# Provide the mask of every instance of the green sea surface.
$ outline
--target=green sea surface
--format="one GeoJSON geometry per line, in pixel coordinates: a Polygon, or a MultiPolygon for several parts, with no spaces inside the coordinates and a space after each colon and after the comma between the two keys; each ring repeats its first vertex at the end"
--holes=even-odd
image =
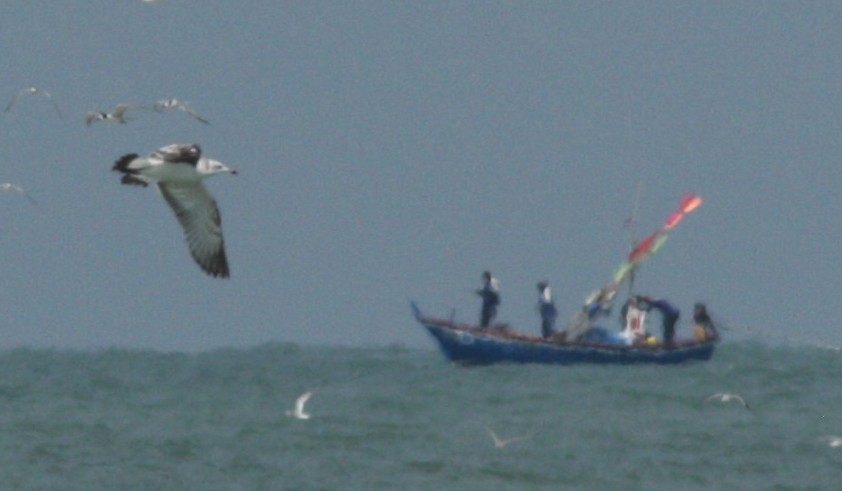
{"type": "Polygon", "coordinates": [[[315,347],[281,344],[189,354],[122,350],[66,351],[21,349],[0,353],[0,489],[19,490],[768,490],[842,490],[842,446],[833,447],[829,437],[842,435],[841,352],[826,348],[725,341],[711,361],[672,366],[553,366],[505,364],[470,368],[453,365],[432,349],[315,347]],[[312,417],[303,421],[285,415],[300,393],[315,390],[305,409],[312,417]],[[737,392],[751,407],[705,399],[716,392],[737,392]],[[503,437],[526,437],[502,448],[495,448],[489,430],[503,437]]]}

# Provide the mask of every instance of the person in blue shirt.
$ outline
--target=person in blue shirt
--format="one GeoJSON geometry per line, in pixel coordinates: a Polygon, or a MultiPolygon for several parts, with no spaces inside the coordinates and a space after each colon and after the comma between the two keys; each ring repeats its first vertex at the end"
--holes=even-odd
{"type": "Polygon", "coordinates": [[[480,327],[488,327],[496,315],[497,311],[497,307],[500,303],[499,284],[498,280],[492,276],[488,270],[483,273],[483,287],[475,292],[482,298],[482,306],[480,316],[480,327]]]}
{"type": "Polygon", "coordinates": [[[662,317],[663,335],[663,342],[666,347],[673,347],[675,344],[675,327],[680,315],[680,311],[674,306],[664,299],[653,299],[650,297],[642,297],[648,309],[654,308],[659,311],[662,317]]]}

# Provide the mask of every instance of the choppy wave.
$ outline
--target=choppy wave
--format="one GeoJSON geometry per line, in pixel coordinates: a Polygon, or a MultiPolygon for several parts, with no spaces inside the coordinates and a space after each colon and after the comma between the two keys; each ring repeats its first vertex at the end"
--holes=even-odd
{"type": "Polygon", "coordinates": [[[836,489],[842,462],[842,447],[832,447],[824,436],[842,435],[842,393],[837,382],[842,356],[836,349],[744,342],[724,343],[710,362],[674,366],[534,366],[506,365],[466,368],[448,364],[437,352],[396,347],[360,349],[273,344],[247,349],[225,349],[193,354],[122,350],[68,351],[22,349],[0,353],[0,470],[8,489],[343,489],[774,489],[836,489]],[[294,420],[283,415],[299,393],[312,389],[317,392],[308,404],[311,420],[294,420]],[[737,404],[704,401],[708,395],[724,391],[740,393],[750,404],[750,411],[737,404]],[[497,450],[485,428],[506,436],[525,435],[529,438],[497,450]]]}

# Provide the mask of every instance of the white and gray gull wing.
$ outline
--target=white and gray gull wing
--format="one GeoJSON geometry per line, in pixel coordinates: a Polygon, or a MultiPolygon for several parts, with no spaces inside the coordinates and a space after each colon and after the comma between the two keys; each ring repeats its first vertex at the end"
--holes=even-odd
{"type": "Polygon", "coordinates": [[[199,145],[172,144],[158,149],[145,157],[127,153],[115,162],[112,169],[122,173],[121,182],[128,185],[143,185],[155,184],[160,192],[175,214],[183,230],[191,255],[200,268],[211,276],[229,278],[229,269],[224,246],[220,214],[217,204],[202,183],[202,179],[221,173],[238,173],[220,162],[202,157],[199,145]]]}
{"type": "Polygon", "coordinates": [[[12,108],[20,97],[31,94],[42,95],[50,101],[59,117],[63,120],[63,116],[59,107],[49,92],[45,90],[35,87],[27,87],[19,90],[5,108],[6,113],[12,108]]]}
{"type": "Polygon", "coordinates": [[[229,277],[229,269],[224,247],[220,213],[216,202],[200,181],[158,182],[159,190],[175,214],[184,231],[185,238],[192,256],[197,264],[207,273],[212,276],[225,278],[229,277]]]}

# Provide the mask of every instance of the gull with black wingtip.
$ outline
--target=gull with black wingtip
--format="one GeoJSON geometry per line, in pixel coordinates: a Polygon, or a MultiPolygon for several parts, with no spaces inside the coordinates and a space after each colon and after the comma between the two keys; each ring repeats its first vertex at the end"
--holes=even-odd
{"type": "Polygon", "coordinates": [[[158,149],[145,157],[134,154],[126,154],[115,162],[113,170],[123,173],[121,184],[145,186],[155,184],[181,224],[192,257],[202,270],[214,277],[229,278],[229,268],[224,247],[220,213],[216,202],[201,182],[205,178],[222,173],[237,174],[236,170],[230,169],[218,161],[201,157],[201,148],[196,144],[173,144],[158,149]]]}
{"type": "Polygon", "coordinates": [[[124,124],[130,119],[125,117],[125,113],[130,109],[142,108],[144,107],[134,104],[117,104],[112,112],[102,112],[90,111],[86,113],[85,120],[87,126],[89,126],[96,121],[100,121],[124,124]]]}

